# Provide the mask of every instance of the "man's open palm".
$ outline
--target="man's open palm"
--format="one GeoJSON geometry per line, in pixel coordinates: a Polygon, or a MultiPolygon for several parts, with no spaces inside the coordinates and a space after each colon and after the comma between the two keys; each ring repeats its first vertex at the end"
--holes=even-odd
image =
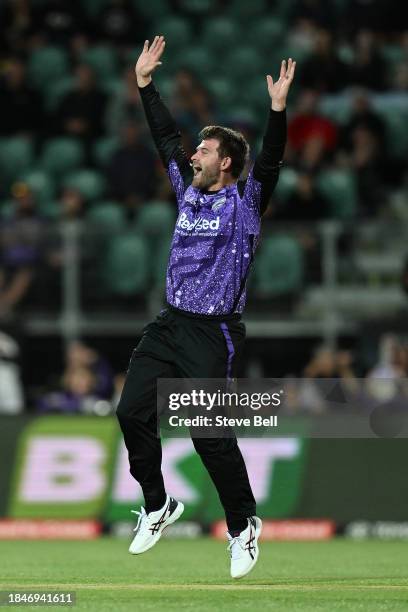
{"type": "Polygon", "coordinates": [[[286,104],[286,100],[290,86],[293,80],[295,72],[296,62],[289,58],[287,65],[285,60],[282,61],[279,78],[275,83],[271,75],[267,75],[267,81],[268,91],[272,101],[272,106],[279,110],[281,107],[284,108],[286,104]]]}
{"type": "Polygon", "coordinates": [[[162,65],[160,59],[163,53],[165,46],[165,41],[163,36],[156,36],[149,48],[149,42],[147,39],[144,44],[143,49],[137,61],[135,69],[137,78],[143,81],[150,80],[151,75],[158,65],[162,65]]]}

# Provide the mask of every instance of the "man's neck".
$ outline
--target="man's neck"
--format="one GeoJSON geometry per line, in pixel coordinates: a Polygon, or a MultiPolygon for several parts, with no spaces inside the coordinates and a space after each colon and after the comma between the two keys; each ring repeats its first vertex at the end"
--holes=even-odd
{"type": "Polygon", "coordinates": [[[227,179],[221,179],[214,184],[205,191],[211,192],[215,191],[213,192],[219,191],[225,187],[231,185],[235,184],[238,180],[233,178],[229,178],[227,179]]]}

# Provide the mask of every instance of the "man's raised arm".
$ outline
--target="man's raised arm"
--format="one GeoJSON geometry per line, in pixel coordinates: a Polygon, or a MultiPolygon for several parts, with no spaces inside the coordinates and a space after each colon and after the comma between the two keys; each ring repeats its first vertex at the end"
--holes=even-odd
{"type": "Polygon", "coordinates": [[[268,90],[271,100],[271,106],[266,130],[264,135],[262,148],[255,162],[252,173],[254,179],[262,185],[258,203],[260,215],[264,213],[270,197],[278,180],[280,167],[281,167],[286,141],[287,128],[286,121],[286,100],[289,89],[294,77],[296,64],[290,57],[286,67],[286,61],[282,60],[279,79],[274,83],[273,79],[271,75],[267,75],[267,82],[268,90]]]}
{"type": "MultiPolygon", "coordinates": [[[[187,157],[181,145],[181,135],[168,109],[161,98],[152,80],[152,72],[163,63],[160,60],[165,48],[165,41],[163,36],[156,36],[149,47],[149,40],[145,41],[143,49],[136,64],[135,71],[145,113],[153,138],[163,163],[168,170],[170,163],[173,159],[177,166],[184,184],[191,178],[191,168],[187,157]]],[[[170,177],[178,192],[178,188],[174,184],[174,177],[170,177]]]]}

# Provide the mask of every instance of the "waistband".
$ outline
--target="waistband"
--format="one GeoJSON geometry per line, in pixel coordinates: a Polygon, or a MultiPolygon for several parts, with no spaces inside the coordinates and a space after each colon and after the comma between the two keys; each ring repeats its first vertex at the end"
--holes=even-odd
{"type": "Polygon", "coordinates": [[[172,305],[167,303],[166,308],[170,311],[178,315],[184,316],[190,318],[199,320],[218,321],[220,322],[225,321],[240,321],[242,315],[239,313],[228,314],[214,315],[209,315],[191,312],[192,311],[187,311],[177,308],[172,305]]]}

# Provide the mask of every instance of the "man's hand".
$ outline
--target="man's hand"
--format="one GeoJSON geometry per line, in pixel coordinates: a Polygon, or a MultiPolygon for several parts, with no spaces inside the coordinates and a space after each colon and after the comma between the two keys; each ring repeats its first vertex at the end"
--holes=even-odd
{"type": "Polygon", "coordinates": [[[165,47],[165,41],[163,36],[156,36],[149,48],[149,40],[145,41],[143,49],[136,63],[135,70],[138,86],[143,87],[147,86],[151,81],[151,75],[157,66],[161,65],[162,63],[160,59],[165,47]]]}
{"type": "Polygon", "coordinates": [[[286,100],[289,89],[294,77],[295,72],[296,62],[289,58],[287,68],[286,63],[284,59],[281,64],[280,75],[279,80],[274,83],[273,79],[271,75],[266,76],[269,95],[270,95],[272,103],[272,109],[276,111],[281,111],[285,109],[286,105],[286,100]]]}

